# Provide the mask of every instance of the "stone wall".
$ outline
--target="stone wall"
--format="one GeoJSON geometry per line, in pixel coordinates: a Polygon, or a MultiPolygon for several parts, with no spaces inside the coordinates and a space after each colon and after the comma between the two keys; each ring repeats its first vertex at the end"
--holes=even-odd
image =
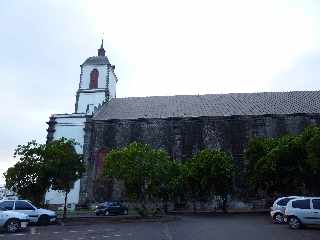
{"type": "MultiPolygon", "coordinates": [[[[222,149],[231,153],[237,167],[244,173],[246,168],[246,163],[243,158],[243,154],[249,140],[253,137],[277,137],[288,133],[295,134],[299,134],[306,126],[320,123],[320,114],[295,114],[293,115],[279,115],[245,116],[207,117],[185,118],[151,119],[119,120],[97,121],[88,121],[86,124],[86,132],[84,144],[84,154],[87,164],[87,172],[85,176],[81,181],[81,198],[82,202],[94,202],[97,197],[93,194],[93,182],[97,177],[101,171],[101,162],[103,157],[99,153],[103,152],[107,155],[112,149],[123,147],[135,141],[149,144],[155,148],[161,148],[166,150],[172,158],[181,161],[191,158],[192,154],[196,153],[205,148],[218,149],[222,149]]],[[[234,187],[237,193],[241,195],[243,188],[243,176],[239,175],[235,181],[234,187]]],[[[113,198],[121,198],[122,194],[120,190],[114,186],[113,191],[113,198]]]]}

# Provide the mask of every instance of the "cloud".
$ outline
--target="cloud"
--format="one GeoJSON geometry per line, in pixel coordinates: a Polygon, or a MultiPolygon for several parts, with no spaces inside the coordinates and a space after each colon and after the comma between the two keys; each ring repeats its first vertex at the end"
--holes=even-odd
{"type": "Polygon", "coordinates": [[[320,51],[315,53],[311,53],[307,55],[299,57],[288,70],[280,73],[273,78],[272,87],[274,90],[281,91],[306,90],[320,90],[320,51]]]}
{"type": "Polygon", "coordinates": [[[80,70],[79,65],[88,57],[96,54],[102,32],[104,36],[106,52],[112,64],[116,65],[116,72],[119,78],[117,97],[138,96],[240,92],[249,92],[296,89],[319,89],[319,71],[320,31],[319,1],[315,0],[303,1],[281,0],[259,1],[255,0],[200,1],[167,1],[130,0],[106,1],[91,0],[67,1],[63,0],[30,2],[26,0],[0,1],[1,40],[0,57],[1,108],[0,112],[1,126],[0,183],[3,182],[1,171],[14,163],[12,156],[15,147],[32,139],[45,142],[47,124],[50,113],[70,113],[74,111],[75,94],[78,86],[80,70]]]}

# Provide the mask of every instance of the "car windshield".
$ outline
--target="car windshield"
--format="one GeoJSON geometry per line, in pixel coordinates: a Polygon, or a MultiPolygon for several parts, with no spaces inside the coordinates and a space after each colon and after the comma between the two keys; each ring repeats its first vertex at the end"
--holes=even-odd
{"type": "Polygon", "coordinates": [[[290,200],[296,199],[293,197],[289,198],[285,198],[280,200],[280,202],[279,200],[277,204],[280,206],[286,206],[290,200]]]}
{"type": "Polygon", "coordinates": [[[31,205],[37,209],[39,209],[39,207],[34,204],[29,200],[26,200],[27,202],[31,204],[31,205]]]}

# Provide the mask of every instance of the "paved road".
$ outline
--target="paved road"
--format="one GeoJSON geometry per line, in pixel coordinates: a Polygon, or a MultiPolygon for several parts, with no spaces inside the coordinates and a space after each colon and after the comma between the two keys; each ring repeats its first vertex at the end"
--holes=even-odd
{"type": "Polygon", "coordinates": [[[29,240],[69,240],[112,239],[145,240],[216,240],[227,240],[231,239],[242,240],[271,240],[302,240],[300,239],[313,240],[320,240],[320,228],[312,228],[300,230],[291,230],[285,225],[277,225],[271,224],[268,216],[260,215],[231,215],[229,216],[184,216],[179,220],[172,222],[165,223],[155,222],[123,223],[113,224],[108,223],[90,224],[74,226],[64,226],[32,227],[27,231],[16,234],[0,234],[0,239],[29,240]]]}

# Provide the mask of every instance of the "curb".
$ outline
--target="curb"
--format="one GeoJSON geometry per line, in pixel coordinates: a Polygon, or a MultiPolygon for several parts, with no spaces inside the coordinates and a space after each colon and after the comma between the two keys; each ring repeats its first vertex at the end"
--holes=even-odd
{"type": "Polygon", "coordinates": [[[131,223],[136,222],[134,223],[145,222],[167,222],[176,221],[180,219],[179,215],[180,216],[223,216],[246,215],[254,215],[269,214],[269,209],[261,209],[257,210],[240,210],[236,211],[234,210],[230,210],[225,213],[221,211],[199,211],[195,213],[191,211],[171,211],[167,213],[167,215],[155,217],[142,217],[138,215],[128,216],[97,216],[93,215],[81,216],[72,216],[68,218],[64,219],[60,218],[57,219],[57,224],[59,225],[66,226],[81,225],[110,223],[114,224],[119,223],[131,223]]]}
{"type": "Polygon", "coordinates": [[[175,221],[179,219],[177,216],[172,216],[150,217],[146,217],[148,218],[138,216],[126,217],[102,217],[89,216],[85,217],[75,217],[63,219],[58,219],[57,223],[58,225],[67,226],[80,225],[84,225],[101,223],[113,223],[111,224],[120,223],[131,223],[136,222],[134,223],[145,222],[168,222],[175,221]]]}
{"type": "Polygon", "coordinates": [[[222,216],[235,215],[250,215],[265,214],[269,214],[270,210],[266,209],[260,209],[262,210],[258,210],[252,211],[253,210],[241,211],[232,211],[232,210],[225,212],[219,211],[205,212],[207,211],[202,212],[200,211],[196,212],[188,211],[187,212],[173,211],[169,212],[168,215],[182,215],[187,216],[185,215],[196,216],[222,216]]]}

